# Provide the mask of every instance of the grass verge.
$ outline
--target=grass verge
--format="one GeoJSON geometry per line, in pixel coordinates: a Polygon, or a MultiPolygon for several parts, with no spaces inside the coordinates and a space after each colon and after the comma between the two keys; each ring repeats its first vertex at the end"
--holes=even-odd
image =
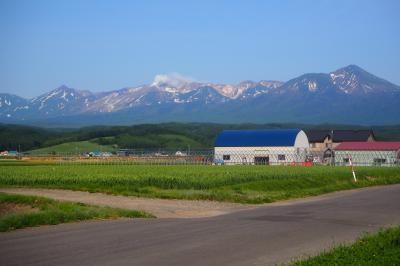
{"type": "Polygon", "coordinates": [[[138,218],[147,218],[154,217],[146,212],[130,210],[88,205],[81,203],[62,202],[42,197],[19,195],[0,193],[0,205],[5,204],[16,204],[20,206],[28,206],[37,211],[27,212],[13,212],[0,216],[0,232],[4,232],[27,227],[31,227],[41,225],[53,225],[62,223],[92,219],[107,219],[123,217],[138,218]]]}
{"type": "Polygon", "coordinates": [[[332,250],[310,258],[292,263],[291,266],[337,265],[361,265],[369,266],[384,265],[389,266],[400,265],[400,227],[389,228],[391,229],[382,230],[376,234],[364,236],[351,245],[344,245],[337,247],[332,250]]]}

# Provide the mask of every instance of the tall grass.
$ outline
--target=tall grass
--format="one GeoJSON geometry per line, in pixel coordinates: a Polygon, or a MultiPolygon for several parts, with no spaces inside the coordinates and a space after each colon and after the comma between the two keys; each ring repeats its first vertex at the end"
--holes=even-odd
{"type": "Polygon", "coordinates": [[[309,258],[305,260],[294,262],[291,266],[344,265],[361,265],[365,266],[388,265],[400,265],[400,227],[396,227],[381,231],[374,235],[367,235],[357,240],[353,245],[345,246],[344,245],[337,247],[330,251],[322,253],[321,255],[309,258]]]}

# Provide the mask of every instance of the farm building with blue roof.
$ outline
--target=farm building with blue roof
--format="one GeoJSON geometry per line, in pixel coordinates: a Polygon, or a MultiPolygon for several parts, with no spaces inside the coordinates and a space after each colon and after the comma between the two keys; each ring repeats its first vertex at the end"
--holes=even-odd
{"type": "Polygon", "coordinates": [[[226,164],[282,164],[294,162],[304,162],[309,146],[308,138],[304,131],[297,129],[262,129],[258,130],[229,130],[223,131],[217,136],[214,147],[215,161],[226,164]]]}

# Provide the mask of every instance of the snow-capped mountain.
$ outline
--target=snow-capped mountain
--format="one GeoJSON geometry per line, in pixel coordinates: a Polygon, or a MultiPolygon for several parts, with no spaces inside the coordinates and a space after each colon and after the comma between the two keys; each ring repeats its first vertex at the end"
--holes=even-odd
{"type": "Polygon", "coordinates": [[[317,73],[305,74],[286,82],[263,80],[258,82],[244,81],[238,84],[217,84],[197,81],[177,74],[157,75],[152,83],[108,92],[98,93],[77,90],[63,86],[30,100],[8,94],[0,94],[0,122],[29,122],[34,123],[42,121],[74,121],[81,120],[85,124],[153,122],[169,121],[258,122],[284,121],[293,122],[328,122],[369,124],[400,123],[400,87],[387,81],[377,77],[354,65],[350,65],[329,73],[317,73]]]}
{"type": "Polygon", "coordinates": [[[0,93],[0,117],[11,118],[12,115],[16,114],[25,113],[30,107],[29,101],[25,99],[15,95],[4,93],[0,93]]]}
{"type": "Polygon", "coordinates": [[[347,94],[359,93],[360,94],[376,93],[380,92],[389,93],[397,90],[399,87],[385,80],[375,76],[371,74],[359,67],[355,65],[351,65],[340,69],[329,74],[333,84],[341,91],[347,94]]]}
{"type": "Polygon", "coordinates": [[[46,117],[63,116],[80,113],[88,107],[89,103],[95,99],[95,95],[88,91],[82,91],[73,89],[63,85],[49,92],[34,98],[30,100],[30,106],[31,110],[34,110],[36,114],[46,117]]]}
{"type": "Polygon", "coordinates": [[[306,74],[288,81],[282,86],[279,89],[280,93],[289,91],[293,92],[320,93],[333,92],[339,94],[356,94],[358,95],[363,94],[365,95],[371,93],[384,93],[399,92],[400,87],[383,79],[377,77],[367,72],[361,68],[355,65],[350,65],[327,74],[323,73],[318,73],[306,74]]]}

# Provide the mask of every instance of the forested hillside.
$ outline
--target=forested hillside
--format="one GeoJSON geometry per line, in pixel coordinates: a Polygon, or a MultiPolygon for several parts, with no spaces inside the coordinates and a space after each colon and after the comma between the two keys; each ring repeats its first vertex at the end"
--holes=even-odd
{"type": "MultiPolygon", "coordinates": [[[[202,123],[165,123],[161,124],[148,124],[128,126],[97,126],[74,129],[52,129],[15,125],[0,124],[0,150],[9,149],[25,151],[47,147],[64,143],[75,142],[88,141],[106,146],[112,146],[116,148],[151,148],[174,149],[185,149],[189,147],[193,149],[201,149],[213,147],[214,140],[218,133],[226,129],[246,129],[269,128],[291,128],[295,127],[305,129],[315,128],[324,129],[365,129],[369,127],[342,125],[331,125],[327,124],[321,125],[281,124],[224,124],[202,123]]],[[[378,140],[400,140],[400,125],[394,126],[384,126],[372,127],[378,140]]]]}

